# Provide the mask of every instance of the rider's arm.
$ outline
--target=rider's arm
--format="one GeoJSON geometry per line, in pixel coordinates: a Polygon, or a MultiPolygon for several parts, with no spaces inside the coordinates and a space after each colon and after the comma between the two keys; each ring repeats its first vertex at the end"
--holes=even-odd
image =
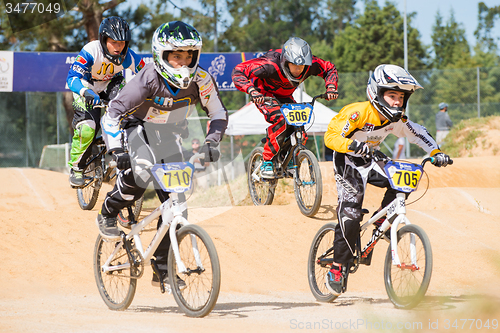
{"type": "Polygon", "coordinates": [[[352,132],[358,129],[358,124],[361,123],[360,116],[360,112],[350,104],[343,108],[330,122],[324,136],[325,145],[329,148],[340,153],[352,152],[348,148],[353,141],[354,140],[348,138],[352,132]]]}
{"type": "MultiPolygon", "coordinates": [[[[111,101],[107,110],[101,121],[103,137],[106,143],[108,150],[113,150],[121,147],[121,132],[120,123],[123,118],[131,114],[150,96],[154,95],[158,88],[155,84],[154,78],[146,76],[146,70],[141,70],[137,75],[135,79],[126,84],[119,95],[111,101]]],[[[149,73],[156,75],[156,71],[150,71],[149,73]]]]}
{"type": "Polygon", "coordinates": [[[401,127],[401,130],[408,139],[410,143],[416,144],[429,154],[433,156],[441,151],[434,138],[430,135],[425,127],[419,124],[413,122],[407,119],[406,122],[400,121],[395,124],[395,131],[397,130],[397,126],[401,127]]]}
{"type": "Polygon", "coordinates": [[[241,91],[248,93],[250,88],[255,88],[253,83],[250,81],[253,79],[260,78],[264,78],[269,76],[267,69],[267,60],[263,58],[259,58],[255,59],[252,59],[242,63],[238,64],[233,70],[231,76],[236,88],[241,91]]]}
{"type": "Polygon", "coordinates": [[[88,80],[91,78],[91,69],[94,63],[94,57],[85,46],[79,53],[74,62],[71,66],[66,81],[68,86],[71,91],[82,96],[84,92],[87,89],[82,83],[81,79],[88,80]]]}
{"type": "Polygon", "coordinates": [[[313,55],[313,60],[312,65],[310,71],[311,71],[311,75],[315,75],[319,76],[323,78],[325,82],[325,87],[332,84],[335,86],[335,89],[338,89],[338,75],[337,70],[334,64],[330,62],[317,57],[313,55]]]}
{"type": "Polygon", "coordinates": [[[135,74],[139,72],[145,65],[145,63],[144,59],[132,50],[128,48],[127,52],[123,65],[124,68],[128,68],[132,70],[135,74]]]}
{"type": "Polygon", "coordinates": [[[227,127],[228,119],[227,111],[221,99],[214,79],[210,74],[200,67],[199,66],[195,78],[195,82],[198,86],[199,90],[201,107],[207,114],[210,119],[210,123],[209,130],[206,136],[206,140],[216,142],[220,142],[227,127]]]}

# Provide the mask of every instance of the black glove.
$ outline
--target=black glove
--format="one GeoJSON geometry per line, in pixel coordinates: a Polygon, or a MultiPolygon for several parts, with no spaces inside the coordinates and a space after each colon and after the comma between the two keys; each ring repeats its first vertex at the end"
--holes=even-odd
{"type": "Polygon", "coordinates": [[[449,156],[443,153],[438,153],[433,156],[434,160],[433,164],[438,167],[445,167],[449,164],[452,164],[453,162],[449,156]]]}
{"type": "Polygon", "coordinates": [[[129,154],[125,152],[121,149],[118,149],[112,152],[113,161],[114,160],[117,164],[117,168],[123,170],[129,169],[131,167],[131,163],[129,154]]]}
{"type": "Polygon", "coordinates": [[[264,95],[259,92],[256,88],[252,87],[248,89],[248,93],[249,93],[251,97],[253,102],[258,105],[262,104],[264,101],[264,95]]]}
{"type": "Polygon", "coordinates": [[[211,162],[217,162],[220,156],[220,152],[217,149],[218,144],[216,142],[210,141],[206,141],[202,148],[201,147],[200,153],[204,153],[205,154],[205,158],[203,159],[199,159],[202,165],[206,162],[204,161],[211,162]]]}
{"type": "Polygon", "coordinates": [[[177,124],[177,127],[176,132],[180,135],[182,139],[187,139],[189,136],[189,129],[188,124],[189,124],[187,119],[184,120],[177,124]]]}
{"type": "Polygon", "coordinates": [[[327,86],[326,93],[326,100],[334,100],[338,98],[338,92],[334,85],[332,84],[331,84],[327,86]]]}
{"type": "Polygon", "coordinates": [[[86,91],[85,89],[83,96],[85,100],[86,107],[89,108],[89,109],[98,104],[101,102],[99,95],[96,94],[93,90],[89,89],[87,89],[86,91]]]}
{"type": "Polygon", "coordinates": [[[370,149],[366,142],[361,142],[357,140],[353,140],[353,141],[348,147],[348,149],[353,151],[356,154],[358,154],[362,156],[362,157],[366,157],[370,155],[370,149]]]}

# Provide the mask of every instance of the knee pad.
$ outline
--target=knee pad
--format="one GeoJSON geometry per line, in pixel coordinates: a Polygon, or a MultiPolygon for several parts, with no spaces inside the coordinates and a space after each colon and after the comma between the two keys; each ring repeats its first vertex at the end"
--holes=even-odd
{"type": "Polygon", "coordinates": [[[75,144],[83,150],[85,150],[92,142],[94,138],[95,134],[95,123],[90,120],[85,120],[87,121],[80,122],[77,126],[74,133],[73,142],[75,144]],[[75,138],[76,140],[78,142],[75,142],[75,138]]]}

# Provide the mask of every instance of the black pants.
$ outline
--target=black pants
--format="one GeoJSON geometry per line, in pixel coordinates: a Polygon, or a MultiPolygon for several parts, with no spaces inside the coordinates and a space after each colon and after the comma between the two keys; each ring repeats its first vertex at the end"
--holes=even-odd
{"type": "MultiPolygon", "coordinates": [[[[127,170],[121,170],[118,175],[113,190],[109,192],[106,197],[101,210],[101,214],[105,216],[112,217],[117,216],[119,211],[141,197],[150,183],[153,182],[157,194],[159,199],[162,203],[169,199],[169,192],[164,192],[154,179],[147,167],[158,163],[183,162],[182,148],[176,136],[172,132],[172,128],[165,124],[153,125],[146,123],[140,125],[135,126],[125,129],[125,136],[132,164],[132,168],[127,170]]],[[[163,271],[167,271],[167,257],[170,244],[170,239],[167,232],[154,254],[159,269],[163,271]]],[[[185,202],[185,197],[183,193],[179,193],[179,202],[185,202]]],[[[161,216],[158,221],[157,228],[159,228],[162,222],[161,216]]],[[[182,215],[187,219],[187,210],[185,210],[182,215]]]]}
{"type": "Polygon", "coordinates": [[[384,171],[384,162],[365,161],[364,159],[355,157],[345,154],[334,152],[333,157],[335,175],[340,176],[354,188],[357,193],[348,190],[337,180],[338,203],[337,210],[338,223],[335,230],[334,247],[334,261],[345,265],[353,260],[355,252],[355,244],[360,232],[360,223],[364,217],[361,212],[366,186],[367,184],[371,184],[377,187],[383,188],[387,188],[382,203],[382,207],[384,207],[394,200],[398,192],[391,187],[388,179],[384,171]]]}

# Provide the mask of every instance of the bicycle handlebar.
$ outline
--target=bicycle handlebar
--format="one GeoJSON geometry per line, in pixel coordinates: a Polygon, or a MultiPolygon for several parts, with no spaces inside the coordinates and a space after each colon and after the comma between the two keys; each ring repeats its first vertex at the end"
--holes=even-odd
{"type": "MultiPolygon", "coordinates": [[[[298,104],[309,103],[314,106],[314,102],[319,98],[326,99],[327,95],[328,94],[319,94],[321,95],[314,96],[311,102],[303,102],[299,103],[295,102],[296,103],[289,103],[292,104],[298,104]]],[[[288,103],[281,103],[277,98],[273,97],[266,96],[265,98],[264,96],[264,103],[267,102],[277,101],[275,102],[280,106],[282,106],[284,104],[290,104],[288,103]]]]}
{"type": "MultiPolygon", "coordinates": [[[[370,149],[370,153],[369,158],[384,161],[388,161],[393,159],[389,157],[382,152],[382,151],[374,149],[370,149]]],[[[431,162],[431,164],[435,165],[436,159],[435,157],[427,157],[422,160],[421,165],[423,169],[424,165],[428,162],[431,162]]],[[[453,160],[451,159],[450,158],[448,165],[452,165],[453,164],[453,160]]]]}

